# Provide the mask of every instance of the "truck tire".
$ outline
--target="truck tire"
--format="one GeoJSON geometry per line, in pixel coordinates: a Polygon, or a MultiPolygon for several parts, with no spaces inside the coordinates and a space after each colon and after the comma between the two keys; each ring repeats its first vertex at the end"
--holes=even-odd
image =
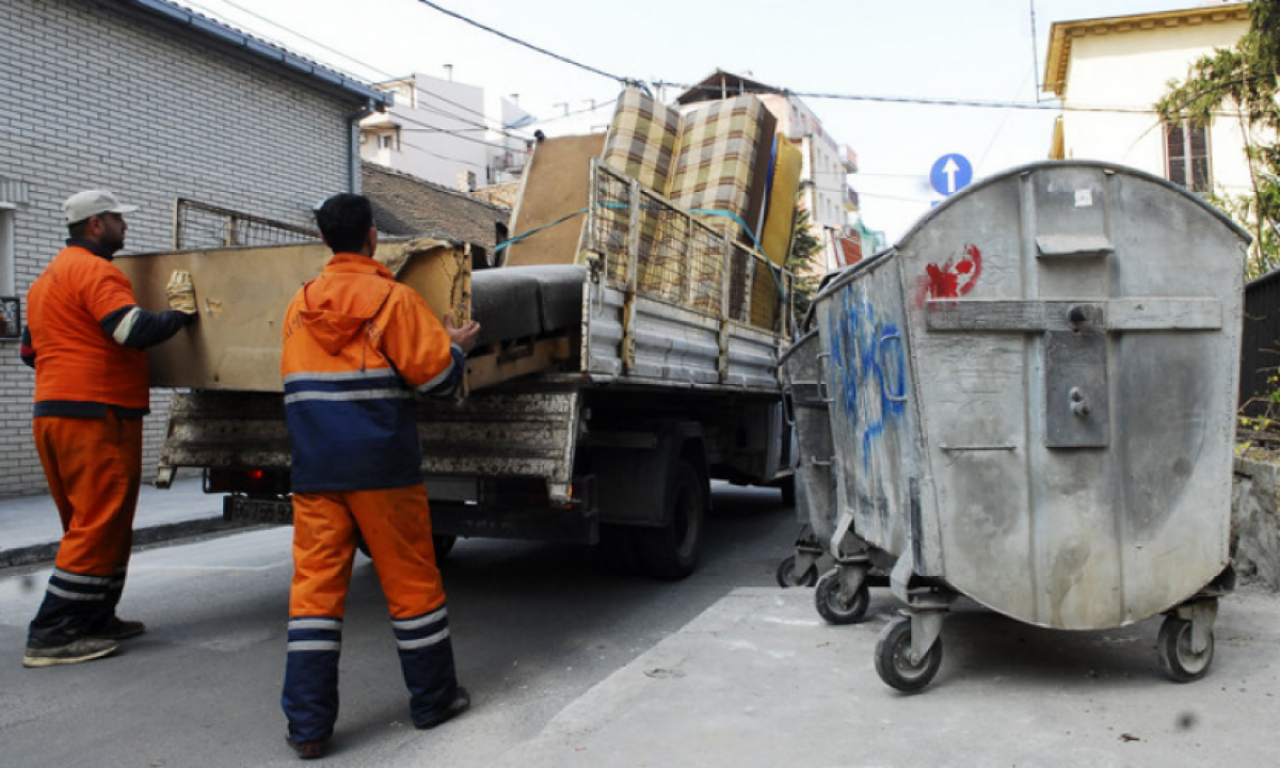
{"type": "Polygon", "coordinates": [[[700,548],[707,504],[701,479],[693,464],[681,458],[671,474],[665,498],[669,522],[661,528],[647,529],[636,529],[636,543],[644,572],[651,577],[666,580],[680,580],[691,574],[695,568],[700,548]]]}

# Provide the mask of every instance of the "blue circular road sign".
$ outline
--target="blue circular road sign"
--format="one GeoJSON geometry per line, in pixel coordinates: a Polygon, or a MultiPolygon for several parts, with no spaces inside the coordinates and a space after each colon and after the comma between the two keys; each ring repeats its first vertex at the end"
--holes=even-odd
{"type": "Polygon", "coordinates": [[[939,158],[933,165],[930,172],[930,181],[933,188],[942,195],[950,195],[965,187],[972,181],[973,171],[971,164],[964,156],[957,154],[948,154],[939,158]]]}

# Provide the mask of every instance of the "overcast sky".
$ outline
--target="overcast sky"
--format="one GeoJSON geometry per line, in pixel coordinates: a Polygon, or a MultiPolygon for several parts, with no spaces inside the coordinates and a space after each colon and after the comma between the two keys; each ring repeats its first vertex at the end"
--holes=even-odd
{"type": "MultiPolygon", "coordinates": [[[[451,64],[453,80],[519,96],[520,105],[540,118],[548,135],[567,125],[555,116],[614,99],[621,87],[615,77],[684,84],[696,82],[720,67],[799,93],[931,100],[951,99],[1054,104],[1039,89],[1052,22],[1169,10],[1199,5],[1196,0],[794,0],[790,2],[654,0],[641,4],[611,0],[439,0],[433,4],[556,54],[583,67],[537,53],[450,16],[419,0],[178,0],[182,4],[373,83],[418,72],[443,78],[451,64]]],[[[833,137],[857,151],[861,170],[848,181],[859,192],[866,224],[896,240],[939,197],[928,184],[929,167],[942,155],[958,152],[972,162],[977,178],[1047,156],[1055,112],[805,97],[833,137]]]]}

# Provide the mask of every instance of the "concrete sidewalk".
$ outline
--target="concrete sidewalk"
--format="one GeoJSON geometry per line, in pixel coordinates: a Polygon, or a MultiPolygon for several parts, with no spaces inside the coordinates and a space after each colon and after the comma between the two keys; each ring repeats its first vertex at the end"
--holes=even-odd
{"type": "Polygon", "coordinates": [[[898,606],[885,589],[874,589],[866,623],[830,627],[816,615],[812,589],[741,588],[729,594],[684,628],[602,682],[557,715],[540,734],[492,763],[499,768],[662,768],[788,765],[862,767],[1018,766],[1022,768],[1262,766],[1275,764],[1275,709],[1280,696],[1280,596],[1256,589],[1224,597],[1216,626],[1216,658],[1205,678],[1188,684],[1172,683],[1159,669],[1155,649],[1161,616],[1115,630],[1076,632],[1047,630],[1016,622],[962,600],[943,625],[943,666],[930,687],[911,697],[888,688],[873,670],[876,637],[898,606]]]}
{"type": "MultiPolygon", "coordinates": [[[[238,527],[222,520],[222,495],[203,494],[201,477],[176,480],[170,489],[164,491],[146,483],[141,488],[134,526],[134,546],[238,527]]],[[[58,513],[52,498],[46,495],[0,499],[0,568],[40,563],[54,560],[62,534],[58,513]]]]}

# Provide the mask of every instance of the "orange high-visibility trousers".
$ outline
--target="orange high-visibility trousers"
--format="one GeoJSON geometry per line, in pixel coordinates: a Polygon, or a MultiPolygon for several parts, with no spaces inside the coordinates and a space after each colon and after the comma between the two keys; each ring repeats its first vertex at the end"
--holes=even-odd
{"type": "Polygon", "coordinates": [[[402,488],[322,493],[293,494],[295,570],[290,597],[290,615],[342,618],[356,544],[355,532],[357,525],[369,549],[393,619],[423,615],[440,607],[446,599],[434,554],[426,489],[421,484],[402,488]]]}
{"type": "Polygon", "coordinates": [[[299,742],[322,741],[331,735],[338,711],[338,667],[341,648],[342,623],[355,549],[357,525],[364,537],[386,597],[405,682],[410,694],[410,714],[414,724],[432,722],[456,697],[457,684],[444,590],[435,561],[425,487],[420,484],[393,489],[294,494],[294,575],[291,588],[286,669],[282,697],[290,737],[299,742]]]}
{"type": "Polygon", "coordinates": [[[35,443],[64,531],[45,598],[31,626],[30,637],[40,642],[66,642],[86,633],[113,616],[122,591],[131,550],[133,524],[141,477],[142,419],[121,419],[111,410],[102,418],[38,417],[33,420],[35,443]]]}
{"type": "Polygon", "coordinates": [[[64,533],[56,559],[56,568],[79,574],[110,575],[129,561],[133,523],[141,480],[142,419],[121,419],[108,409],[106,417],[95,419],[60,417],[39,417],[33,420],[35,440],[51,494],[59,512],[64,533]]]}

